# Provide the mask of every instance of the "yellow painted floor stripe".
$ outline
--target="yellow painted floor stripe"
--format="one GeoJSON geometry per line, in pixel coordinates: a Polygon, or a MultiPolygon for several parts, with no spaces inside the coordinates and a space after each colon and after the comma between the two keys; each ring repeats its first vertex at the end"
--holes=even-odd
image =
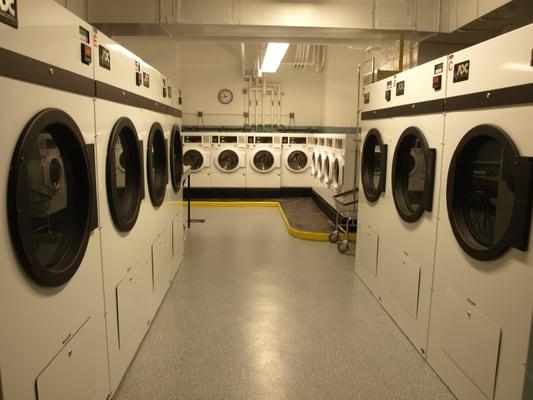
{"type": "MultiPolygon", "coordinates": [[[[263,201],[265,202],[257,201],[192,201],[190,206],[199,207],[259,207],[278,208],[278,209],[287,229],[289,234],[294,237],[306,240],[319,241],[329,241],[329,232],[314,232],[297,229],[291,226],[289,221],[280,203],[275,201],[263,201]]],[[[355,241],[356,237],[356,234],[350,234],[349,236],[350,240],[355,241]]],[[[339,239],[344,240],[345,235],[341,234],[339,239]]]]}

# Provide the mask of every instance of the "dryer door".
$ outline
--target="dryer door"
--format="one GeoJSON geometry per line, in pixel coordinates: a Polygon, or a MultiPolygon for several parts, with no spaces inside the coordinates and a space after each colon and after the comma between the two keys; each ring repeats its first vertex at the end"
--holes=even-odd
{"type": "Polygon", "coordinates": [[[424,211],[432,211],[434,180],[435,156],[436,153],[434,149],[430,149],[424,136],[418,128],[410,127],[403,132],[398,141],[394,154],[392,172],[392,185],[394,201],[397,211],[401,218],[407,222],[414,222],[421,218],[424,211]]]}
{"type": "Polygon", "coordinates": [[[386,182],[387,154],[387,145],[384,144],[380,133],[377,129],[370,129],[366,136],[363,146],[362,155],[361,179],[365,196],[369,202],[376,202],[379,198],[381,194],[385,192],[386,182]]]}
{"type": "Polygon", "coordinates": [[[466,253],[479,260],[491,260],[499,257],[511,246],[521,250],[527,250],[531,220],[533,173],[532,174],[533,158],[521,157],[514,143],[506,133],[497,127],[490,125],[479,125],[468,132],[457,146],[450,164],[447,183],[447,202],[448,214],[453,231],[458,242],[466,253]]]}
{"type": "Polygon", "coordinates": [[[262,173],[267,173],[271,171],[275,168],[275,159],[274,155],[270,150],[266,149],[260,149],[254,153],[251,161],[251,165],[255,171],[262,173]]]}
{"type": "Polygon", "coordinates": [[[94,147],[88,148],[78,127],[73,119],[63,111],[56,109],[46,109],[34,116],[25,127],[18,141],[10,167],[8,189],[8,217],[11,236],[17,255],[22,266],[33,280],[43,286],[58,286],[64,284],[74,275],[83,259],[88,242],[90,231],[97,226],[94,166],[94,147]]]}
{"type": "Polygon", "coordinates": [[[215,161],[217,168],[221,171],[226,173],[230,173],[235,171],[239,168],[240,164],[240,158],[238,153],[233,149],[224,149],[217,153],[215,161]]]}
{"type": "Polygon", "coordinates": [[[153,205],[156,207],[160,206],[163,202],[166,191],[166,186],[168,182],[167,155],[166,144],[163,129],[159,123],[154,123],[150,131],[147,146],[147,173],[149,194],[153,205]]]}
{"type": "Polygon", "coordinates": [[[142,198],[144,198],[144,185],[142,143],[138,139],[137,133],[132,121],[125,117],[118,120],[113,128],[108,145],[106,167],[106,180],[107,194],[111,215],[114,223],[118,230],[125,232],[130,231],[134,226],[138,217],[142,198]]]}
{"type": "Polygon", "coordinates": [[[180,190],[182,182],[183,172],[183,152],[181,135],[180,128],[176,125],[174,125],[172,131],[171,137],[170,152],[170,157],[171,179],[173,188],[176,193],[180,190]]]}
{"type": "Polygon", "coordinates": [[[290,171],[295,173],[299,173],[303,172],[307,170],[309,166],[309,162],[307,154],[301,150],[293,150],[287,155],[286,162],[286,166],[290,171]]]}

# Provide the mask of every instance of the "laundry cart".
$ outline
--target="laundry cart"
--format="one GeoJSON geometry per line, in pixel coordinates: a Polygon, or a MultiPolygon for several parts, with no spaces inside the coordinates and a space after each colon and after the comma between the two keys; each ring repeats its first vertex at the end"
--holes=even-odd
{"type": "Polygon", "coordinates": [[[358,193],[358,189],[351,189],[353,190],[345,191],[333,196],[336,210],[336,215],[335,230],[330,233],[329,240],[332,243],[338,243],[337,247],[340,253],[346,253],[349,249],[349,231],[350,223],[356,220],[357,216],[358,193]],[[345,237],[343,241],[339,242],[339,232],[345,233],[345,237]]]}

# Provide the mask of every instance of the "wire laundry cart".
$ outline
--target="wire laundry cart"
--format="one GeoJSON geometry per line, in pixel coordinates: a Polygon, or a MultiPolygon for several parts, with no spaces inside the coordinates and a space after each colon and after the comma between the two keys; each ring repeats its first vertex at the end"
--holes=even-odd
{"type": "Polygon", "coordinates": [[[349,248],[348,240],[350,223],[356,220],[357,216],[358,193],[358,189],[354,189],[334,195],[335,206],[336,210],[336,215],[335,230],[329,234],[329,241],[332,243],[338,243],[337,247],[340,253],[346,253],[349,248]],[[340,232],[345,233],[345,239],[339,243],[340,232]],[[343,217],[345,220],[343,225],[342,221],[343,217]]]}

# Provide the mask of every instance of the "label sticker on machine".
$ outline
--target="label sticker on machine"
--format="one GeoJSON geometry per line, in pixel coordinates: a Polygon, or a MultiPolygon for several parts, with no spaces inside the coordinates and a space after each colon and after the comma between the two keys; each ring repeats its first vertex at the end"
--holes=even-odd
{"type": "Polygon", "coordinates": [[[150,84],[150,77],[148,73],[144,72],[143,73],[143,86],[149,88],[150,84]]]}
{"type": "Polygon", "coordinates": [[[387,81],[386,85],[386,89],[391,89],[392,87],[392,81],[387,81]]]}
{"type": "MultiPolygon", "coordinates": [[[[79,26],[79,30],[80,38],[81,41],[87,44],[90,44],[90,34],[88,30],[81,26],[79,26]]],[[[1,0],[0,1],[1,3],[1,0]]]]}
{"type": "Polygon", "coordinates": [[[455,64],[454,69],[453,81],[454,83],[468,80],[469,78],[469,60],[467,60],[460,63],[455,64]]]}
{"type": "Polygon", "coordinates": [[[110,51],[104,47],[100,45],[99,48],[99,65],[103,68],[108,69],[106,70],[111,70],[111,60],[110,51]]]}
{"type": "Polygon", "coordinates": [[[396,96],[399,96],[404,95],[405,87],[405,81],[399,81],[401,82],[397,82],[396,87],[396,96]]]}
{"type": "Polygon", "coordinates": [[[364,104],[368,104],[370,101],[370,92],[366,93],[364,93],[364,104]]]}
{"type": "Polygon", "coordinates": [[[440,64],[436,64],[434,68],[434,75],[441,74],[443,73],[443,67],[444,67],[443,63],[438,63],[440,64]]]}
{"type": "Polygon", "coordinates": [[[15,28],[18,28],[18,21],[17,4],[17,0],[0,0],[0,22],[6,24],[15,28]]]}

